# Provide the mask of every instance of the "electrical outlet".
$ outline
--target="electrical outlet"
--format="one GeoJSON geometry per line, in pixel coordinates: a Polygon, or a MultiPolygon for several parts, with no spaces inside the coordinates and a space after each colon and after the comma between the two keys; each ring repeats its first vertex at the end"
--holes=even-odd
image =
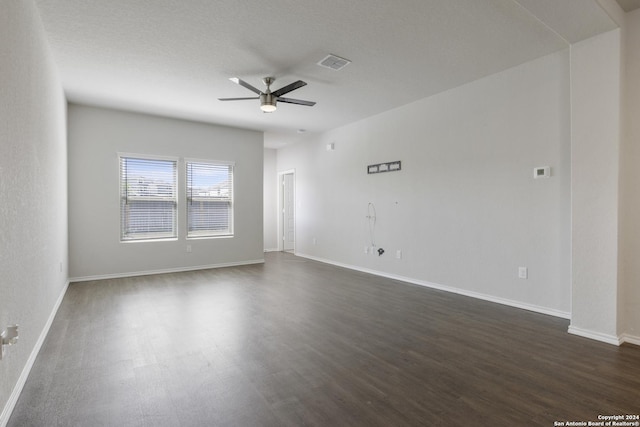
{"type": "Polygon", "coordinates": [[[4,355],[4,351],[6,346],[10,346],[15,344],[18,342],[19,334],[19,325],[15,324],[10,326],[5,330],[0,333],[0,361],[4,355]]]}
{"type": "Polygon", "coordinates": [[[527,279],[528,277],[528,271],[527,267],[519,267],[518,270],[518,277],[521,279],[527,279]]]}

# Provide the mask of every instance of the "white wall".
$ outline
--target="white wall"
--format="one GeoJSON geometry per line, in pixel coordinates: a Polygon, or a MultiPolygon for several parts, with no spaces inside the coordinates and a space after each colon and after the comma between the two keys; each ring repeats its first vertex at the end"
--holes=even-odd
{"type": "MultiPolygon", "coordinates": [[[[254,262],[263,260],[263,133],[213,125],[77,105],[69,105],[69,225],[70,277],[75,278],[99,277],[254,262]],[[179,239],[172,241],[138,242],[120,243],[119,192],[118,152],[231,161],[235,161],[234,176],[234,238],[185,239],[186,221],[184,212],[180,209],[178,220],[179,239]],[[187,254],[186,245],[192,245],[192,252],[187,254]]],[[[179,197],[183,196],[180,189],[184,187],[184,168],[181,162],[178,169],[179,197]]]]}
{"type": "Polygon", "coordinates": [[[622,176],[621,180],[620,253],[620,280],[624,293],[624,297],[621,303],[624,316],[625,333],[635,338],[636,343],[640,344],[640,279],[640,263],[637,258],[640,253],[640,194],[637,187],[640,182],[640,111],[640,43],[640,9],[626,15],[626,71],[625,92],[626,98],[625,135],[622,148],[621,163],[622,176]]]}
{"type": "Polygon", "coordinates": [[[41,334],[47,330],[49,318],[66,286],[67,274],[67,196],[66,165],[66,102],[35,5],[30,1],[0,0],[0,263],[0,330],[13,323],[20,324],[20,336],[18,344],[9,348],[0,364],[0,426],[6,422],[25,377],[20,374],[33,362],[41,334]]]}
{"type": "Polygon", "coordinates": [[[621,30],[615,30],[572,45],[571,50],[572,204],[572,315],[570,332],[616,342],[618,333],[618,195],[621,104],[621,30]]]}
{"type": "Polygon", "coordinates": [[[264,247],[265,251],[273,251],[278,249],[277,234],[277,202],[278,198],[277,187],[277,150],[264,148],[264,176],[263,180],[264,188],[264,247]]]}
{"type": "Polygon", "coordinates": [[[567,316],[570,310],[570,155],[569,51],[563,51],[417,102],[320,135],[307,135],[300,143],[278,150],[278,170],[296,169],[297,205],[297,253],[333,262],[443,286],[466,293],[512,302],[545,312],[567,316]],[[383,256],[365,255],[363,251],[369,240],[366,215],[368,202],[373,202],[377,210],[375,241],[387,251],[383,256]],[[366,165],[395,160],[402,160],[402,172],[366,175],[366,165]],[[552,166],[552,178],[533,180],[533,169],[537,166],[552,166]],[[517,278],[518,266],[529,267],[529,279],[517,278]],[[335,151],[326,151],[327,143],[335,143],[335,151]],[[402,260],[395,259],[397,249],[402,250],[402,260]]]}

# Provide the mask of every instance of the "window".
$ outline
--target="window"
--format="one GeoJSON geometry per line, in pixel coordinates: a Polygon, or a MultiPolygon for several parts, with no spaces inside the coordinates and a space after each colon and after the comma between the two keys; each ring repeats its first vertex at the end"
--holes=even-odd
{"type": "Polygon", "coordinates": [[[186,161],[187,185],[187,237],[224,236],[233,235],[233,163],[186,161]]]}
{"type": "Polygon", "coordinates": [[[121,241],[128,241],[177,237],[176,214],[177,210],[176,179],[177,160],[172,160],[120,156],[121,229],[121,241]]]}

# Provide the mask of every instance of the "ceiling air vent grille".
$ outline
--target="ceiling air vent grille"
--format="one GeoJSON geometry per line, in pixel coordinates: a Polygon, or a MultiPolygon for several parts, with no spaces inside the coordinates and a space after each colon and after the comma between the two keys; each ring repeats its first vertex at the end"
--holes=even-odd
{"type": "Polygon", "coordinates": [[[340,70],[352,62],[347,59],[343,58],[330,54],[318,63],[317,64],[323,67],[331,69],[336,71],[340,70]]]}

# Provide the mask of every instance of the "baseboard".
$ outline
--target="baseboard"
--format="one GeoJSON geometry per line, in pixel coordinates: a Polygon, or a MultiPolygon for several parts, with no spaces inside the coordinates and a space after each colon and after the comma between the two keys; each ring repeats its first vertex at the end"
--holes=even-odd
{"type": "Polygon", "coordinates": [[[277,248],[265,248],[264,251],[265,253],[272,252],[277,252],[280,250],[277,248]]]}
{"type": "Polygon", "coordinates": [[[184,267],[163,269],[111,274],[99,275],[76,277],[70,278],[70,282],[83,282],[99,280],[123,278],[159,274],[183,272],[219,268],[257,264],[265,263],[263,258],[258,260],[251,260],[207,265],[184,267]]]}
{"type": "Polygon", "coordinates": [[[6,404],[0,415],[0,427],[6,427],[20,395],[26,382],[38,354],[47,336],[54,319],[62,302],[68,288],[70,281],[67,281],[64,286],[42,331],[30,355],[6,404]]]}
{"type": "Polygon", "coordinates": [[[621,339],[621,342],[632,344],[640,346],[640,337],[627,334],[623,334],[620,339],[621,339]]]}
{"type": "Polygon", "coordinates": [[[570,325],[568,329],[569,333],[574,335],[595,340],[614,345],[619,346],[623,342],[621,337],[616,336],[588,330],[580,328],[570,325]]]}
{"type": "Polygon", "coordinates": [[[425,281],[403,276],[388,273],[337,262],[301,253],[296,253],[297,256],[337,266],[395,280],[401,281],[417,285],[470,297],[530,311],[561,318],[570,319],[570,313],[545,307],[520,302],[484,294],[425,281]]]}

